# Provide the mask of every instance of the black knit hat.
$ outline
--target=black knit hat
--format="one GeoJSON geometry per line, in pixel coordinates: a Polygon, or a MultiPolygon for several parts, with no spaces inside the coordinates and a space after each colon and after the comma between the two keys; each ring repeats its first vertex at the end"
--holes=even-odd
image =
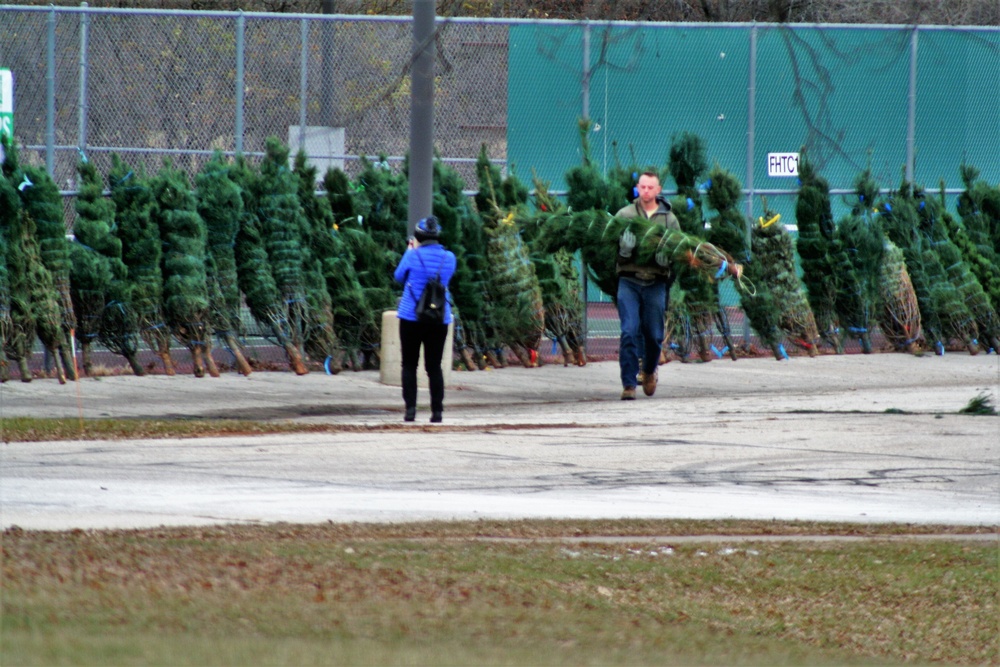
{"type": "Polygon", "coordinates": [[[437,218],[433,216],[429,216],[419,220],[416,226],[414,234],[415,238],[421,243],[432,240],[439,241],[441,229],[437,218]]]}

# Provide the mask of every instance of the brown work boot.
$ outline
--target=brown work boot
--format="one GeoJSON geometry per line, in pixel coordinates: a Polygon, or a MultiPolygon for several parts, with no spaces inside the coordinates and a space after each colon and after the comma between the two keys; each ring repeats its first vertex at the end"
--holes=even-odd
{"type": "Polygon", "coordinates": [[[621,396],[621,400],[625,401],[630,400],[635,400],[636,396],[636,391],[635,387],[625,387],[622,391],[621,396]]]}
{"type": "Polygon", "coordinates": [[[643,375],[642,383],[643,391],[646,396],[652,396],[655,392],[658,379],[658,371],[654,370],[652,373],[643,375]]]}

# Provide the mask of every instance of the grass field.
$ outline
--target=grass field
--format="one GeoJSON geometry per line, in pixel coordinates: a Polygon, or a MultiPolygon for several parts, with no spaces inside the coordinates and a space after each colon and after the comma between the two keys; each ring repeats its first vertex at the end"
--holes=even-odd
{"type": "Polygon", "coordinates": [[[927,526],[625,520],[440,523],[383,525],[284,525],[55,532],[8,530],[3,535],[0,661],[3,665],[317,665],[321,664],[410,665],[689,665],[1000,664],[998,604],[1000,553],[996,539],[961,538],[960,533],[990,533],[985,529],[927,526]]]}

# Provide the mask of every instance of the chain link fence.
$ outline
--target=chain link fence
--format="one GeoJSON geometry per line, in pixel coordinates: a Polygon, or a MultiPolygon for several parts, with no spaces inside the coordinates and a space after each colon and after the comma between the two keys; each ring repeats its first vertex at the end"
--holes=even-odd
{"type": "MultiPolygon", "coordinates": [[[[1000,179],[1000,29],[897,26],[792,26],[773,24],[671,24],[509,20],[439,19],[437,23],[434,134],[435,152],[474,188],[474,163],[482,145],[494,161],[529,181],[533,169],[559,191],[565,171],[581,160],[577,121],[583,115],[595,120],[594,151],[604,169],[621,163],[665,164],[672,134],[687,130],[706,138],[710,157],[742,179],[751,217],[762,214],[760,194],[791,223],[795,180],[772,181],[762,173],[768,151],[810,147],[838,197],[849,193],[853,177],[870,159],[885,188],[896,186],[903,171],[932,188],[944,177],[954,194],[959,161],[969,158],[991,183],[1000,179]]],[[[215,150],[259,156],[270,135],[304,149],[318,167],[337,166],[354,176],[362,158],[383,159],[399,170],[409,148],[412,27],[409,17],[0,6],[0,67],[13,70],[16,81],[15,131],[26,161],[46,166],[66,195],[67,221],[72,221],[77,162],[83,154],[105,175],[113,152],[154,172],[165,158],[193,176],[215,150]]],[[[617,318],[602,295],[592,290],[588,348],[592,356],[612,355],[617,349],[617,318]]],[[[280,365],[284,356],[262,338],[256,352],[260,366],[280,365]]],[[[748,342],[752,332],[743,323],[734,292],[725,287],[722,297],[748,342]]]]}

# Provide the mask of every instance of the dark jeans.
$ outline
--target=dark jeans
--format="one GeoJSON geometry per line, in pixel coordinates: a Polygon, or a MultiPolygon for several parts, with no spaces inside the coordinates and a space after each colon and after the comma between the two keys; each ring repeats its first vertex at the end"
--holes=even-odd
{"type": "Polygon", "coordinates": [[[418,386],[417,377],[420,349],[423,344],[425,370],[428,375],[432,414],[443,412],[444,380],[441,365],[449,325],[428,324],[399,319],[399,333],[402,357],[402,393],[406,408],[416,408],[418,386]]]}
{"type": "Polygon", "coordinates": [[[647,374],[653,373],[657,369],[664,335],[664,321],[668,295],[668,285],[663,282],[656,282],[650,285],[645,285],[627,278],[621,278],[618,285],[617,304],[621,330],[619,356],[622,387],[636,387],[640,355],[643,361],[643,372],[647,374]]]}

